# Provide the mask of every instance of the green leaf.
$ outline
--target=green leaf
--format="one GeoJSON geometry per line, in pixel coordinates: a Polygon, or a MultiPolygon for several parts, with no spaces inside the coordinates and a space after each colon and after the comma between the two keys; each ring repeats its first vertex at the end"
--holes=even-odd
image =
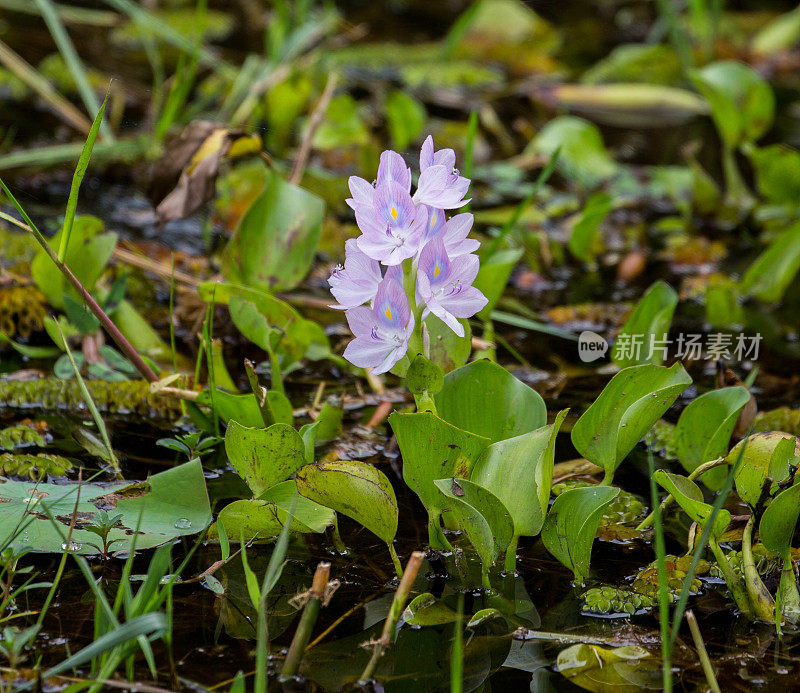
{"type": "Polygon", "coordinates": [[[570,116],[557,116],[546,124],[526,149],[526,153],[541,154],[550,157],[558,150],[559,154],[556,166],[559,173],[582,188],[593,188],[617,174],[617,166],[605,148],[600,130],[593,124],[581,118],[570,116]]]}
{"type": "MultiPolygon", "coordinates": [[[[201,464],[198,459],[154,475],[140,483],[118,482],[101,485],[82,483],[77,510],[80,518],[88,517],[99,510],[122,515],[120,522],[109,533],[109,540],[118,540],[113,545],[113,551],[130,551],[134,541],[137,550],[155,547],[181,536],[195,534],[203,530],[211,522],[211,513],[201,464]]],[[[31,483],[0,479],[0,503],[4,511],[0,514],[0,537],[10,537],[22,515],[24,528],[11,542],[16,550],[28,547],[37,552],[62,552],[78,494],[78,484],[31,483]]],[[[97,538],[93,533],[80,528],[81,522],[73,530],[72,541],[75,553],[88,554],[98,553],[97,538]]]]}
{"type": "Polygon", "coordinates": [[[322,445],[334,440],[342,434],[342,423],[344,411],[341,405],[328,401],[323,406],[315,420],[315,445],[322,445]]]}
{"type": "Polygon", "coordinates": [[[457,336],[450,327],[435,315],[430,314],[423,320],[429,334],[430,348],[429,357],[432,362],[437,364],[446,374],[462,366],[467,362],[471,353],[471,327],[466,319],[459,320],[465,331],[465,337],[457,336]]]}
{"type": "Polygon", "coordinates": [[[800,38],[800,6],[791,11],[777,16],[759,30],[752,38],[749,46],[756,54],[765,55],[772,55],[793,49],[800,38]]]}
{"type": "Polygon", "coordinates": [[[782,557],[785,561],[791,554],[791,545],[800,512],[800,485],[794,485],[778,494],[766,509],[761,519],[759,527],[759,538],[770,553],[782,557]]]}
{"type": "Polygon", "coordinates": [[[323,200],[307,191],[283,180],[274,172],[267,177],[263,191],[243,216],[232,238],[223,251],[222,260],[223,275],[227,281],[269,291],[290,290],[301,282],[311,267],[321,231],[325,207],[323,200]]]}
{"type": "Polygon", "coordinates": [[[441,600],[437,600],[433,594],[425,592],[419,595],[410,602],[404,610],[401,619],[407,624],[413,626],[435,626],[455,622],[458,618],[458,614],[441,600]]]}
{"type": "Polygon", "coordinates": [[[438,517],[443,509],[443,500],[434,483],[443,476],[466,478],[469,474],[471,466],[488,443],[487,439],[460,429],[429,413],[401,414],[394,412],[388,419],[396,437],[403,461],[403,478],[408,485],[419,497],[431,517],[438,517]]]}
{"type": "MultiPolygon", "coordinates": [[[[686,477],[670,473],[663,470],[656,470],[653,476],[654,480],[671,494],[687,515],[701,527],[705,527],[709,517],[712,513],[713,507],[703,501],[703,494],[699,487],[692,481],[686,477]]],[[[729,511],[725,509],[720,509],[715,517],[714,524],[711,530],[711,537],[717,541],[724,533],[731,521],[731,516],[729,511]]]]}
{"type": "Polygon", "coordinates": [[[615,375],[592,404],[574,425],[571,434],[572,441],[579,453],[588,460],[604,468],[609,479],[621,462],[650,428],[669,408],[681,392],[691,383],[691,379],[679,362],[669,368],[648,364],[626,368],[615,375]]]}
{"type": "Polygon", "coordinates": [[[479,320],[488,320],[504,291],[511,273],[524,252],[522,249],[504,249],[493,253],[488,257],[481,259],[480,268],[473,285],[481,291],[489,302],[476,315],[479,320]]]}
{"type": "Polygon", "coordinates": [[[254,394],[232,394],[216,388],[213,392],[213,396],[211,390],[204,390],[197,396],[197,403],[212,407],[212,402],[217,415],[227,424],[234,422],[250,428],[258,428],[263,426],[263,420],[254,394]]]}
{"type": "Polygon", "coordinates": [[[444,382],[444,374],[441,367],[420,354],[418,354],[411,363],[406,373],[406,385],[411,393],[416,396],[420,396],[426,392],[431,395],[438,393],[442,389],[444,382]]]}
{"type": "Polygon", "coordinates": [[[752,68],[742,63],[731,61],[718,61],[705,66],[690,75],[693,83],[710,104],[714,121],[724,142],[730,147],[737,147],[743,142],[750,142],[758,139],[769,129],[773,122],[775,107],[774,95],[767,81],[752,68]]]}
{"type": "Polygon", "coordinates": [[[427,114],[424,105],[407,92],[396,89],[391,91],[387,97],[385,107],[387,123],[393,147],[397,150],[405,150],[420,135],[425,124],[427,114]]]}
{"type": "Polygon", "coordinates": [[[255,496],[259,496],[266,490],[285,480],[305,464],[304,444],[300,436],[289,424],[277,423],[267,428],[248,428],[231,420],[225,435],[225,449],[230,462],[239,475],[245,480],[255,496]]]}
{"type": "Polygon", "coordinates": [[[68,294],[64,294],[62,298],[65,312],[70,323],[84,336],[96,332],[100,326],[98,319],[89,311],[86,305],[74,299],[68,294]]]}
{"type": "Polygon", "coordinates": [[[457,369],[445,376],[443,389],[436,395],[435,400],[438,413],[441,418],[459,428],[487,438],[494,442],[520,435],[541,427],[546,423],[546,407],[540,395],[534,390],[520,381],[499,365],[487,360],[479,360],[457,369]]]}
{"type": "Polygon", "coordinates": [[[485,448],[472,468],[470,479],[490,491],[504,504],[512,517],[515,536],[536,536],[540,532],[548,507],[554,460],[554,449],[557,433],[568,410],[558,413],[555,423],[516,437],[497,442],[485,448]]]}
{"type": "Polygon", "coordinates": [[[318,533],[324,532],[327,527],[334,525],[336,518],[335,512],[330,508],[315,502],[300,495],[296,480],[289,479],[270,488],[259,496],[257,500],[263,500],[273,503],[288,512],[296,501],[294,513],[295,519],[311,531],[318,533]]]}
{"type": "MultiPolygon", "coordinates": [[[[64,259],[65,263],[87,291],[91,292],[110,258],[116,245],[117,237],[113,232],[103,233],[103,223],[99,219],[89,216],[80,216],[74,219],[69,246],[64,259]]],[[[63,308],[63,294],[68,293],[79,300],[77,292],[67,281],[44,250],[38,250],[31,264],[31,275],[39,288],[53,307],[59,309],[63,308]]],[[[58,246],[63,232],[61,229],[51,240],[51,245],[58,246]]]]}
{"type": "Polygon", "coordinates": [[[557,670],[567,679],[581,688],[598,693],[634,693],[645,690],[661,690],[661,660],[648,652],[645,648],[635,645],[613,648],[607,648],[589,644],[575,644],[558,653],[557,670]]]}
{"type": "Polygon", "coordinates": [[[17,343],[4,333],[0,331],[0,341],[8,344],[16,351],[23,356],[34,359],[43,358],[51,358],[57,356],[62,353],[61,349],[57,347],[33,346],[17,343]]]}
{"type": "Polygon", "coordinates": [[[633,312],[618,333],[611,351],[611,360],[621,368],[646,363],[662,364],[665,351],[659,348],[659,342],[664,345],[678,300],[677,293],[665,282],[659,280],[650,286],[637,304],[633,312]]]}
{"type": "Polygon", "coordinates": [[[398,522],[398,509],[395,494],[391,484],[384,474],[368,463],[335,460],[306,465],[298,471],[296,478],[297,486],[300,494],[309,499],[330,508],[355,520],[382,539],[385,543],[391,543],[395,536],[398,522]]]}
{"type": "Polygon", "coordinates": [[[753,147],[747,152],[754,167],[757,186],[760,193],[768,202],[778,205],[787,205],[794,208],[800,204],[800,151],[783,144],[773,144],[761,148],[753,147]]]}
{"type": "Polygon", "coordinates": [[[592,486],[570,489],[557,496],[546,517],[541,532],[542,540],[547,550],[565,566],[573,571],[576,581],[582,581],[589,573],[592,545],[605,509],[619,494],[619,489],[608,486],[592,486]]]}
{"type": "Polygon", "coordinates": [[[779,302],[786,290],[792,282],[800,268],[800,223],[795,223],[774,240],[768,248],[762,252],[745,273],[740,283],[740,289],[743,294],[754,296],[768,302],[779,302]]]}
{"type": "Polygon", "coordinates": [[[608,194],[601,191],[592,195],[587,201],[579,217],[572,228],[568,244],[570,252],[577,258],[585,262],[590,262],[593,258],[593,250],[595,243],[596,231],[612,209],[612,197],[608,194]]]}
{"type": "Polygon", "coordinates": [[[514,527],[507,509],[497,497],[486,489],[466,479],[437,479],[434,483],[445,499],[445,512],[450,512],[466,535],[478,554],[485,569],[494,564],[500,554],[506,550],[514,534],[514,527]]]}
{"type": "MultiPolygon", "coordinates": [[[[724,388],[707,392],[692,401],[682,412],[674,431],[674,440],[679,460],[686,471],[690,473],[703,463],[727,455],[731,436],[740,412],[750,399],[750,392],[742,386],[724,388]]],[[[703,473],[701,479],[708,488],[718,490],[724,485],[728,472],[726,466],[703,473]]]]}
{"type": "Polygon", "coordinates": [[[122,300],[110,316],[122,333],[135,349],[142,355],[154,359],[172,363],[172,352],[168,344],[164,342],[148,321],[143,317],[129,301],[122,300]]]}
{"type": "Polygon", "coordinates": [[[769,477],[773,488],[790,477],[790,464],[795,464],[794,457],[800,454],[800,440],[790,434],[778,431],[771,432],[753,434],[741,441],[728,453],[726,459],[732,466],[742,453],[742,458],[734,480],[739,497],[754,509],[761,497],[763,487],[769,477]]]}
{"type": "Polygon", "coordinates": [[[229,307],[230,315],[234,324],[249,341],[265,350],[275,349],[281,337],[281,332],[272,326],[269,321],[252,302],[244,300],[236,295],[230,298],[229,307]]]}

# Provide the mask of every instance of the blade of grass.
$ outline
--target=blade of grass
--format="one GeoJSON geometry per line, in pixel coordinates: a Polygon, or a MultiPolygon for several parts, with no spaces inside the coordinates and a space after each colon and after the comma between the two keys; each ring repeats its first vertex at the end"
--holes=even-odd
{"type": "Polygon", "coordinates": [[[562,329],[521,316],[510,313],[494,310],[490,316],[492,320],[516,327],[551,335],[572,341],[578,341],[578,337],[575,335],[562,329]]]}
{"type": "Polygon", "coordinates": [[[64,262],[69,243],[73,224],[76,213],[79,190],[89,164],[92,152],[103,118],[109,96],[110,86],[99,109],[79,158],[73,177],[67,203],[58,256],[59,261],[64,262]]]}
{"type": "Polygon", "coordinates": [[[107,450],[108,457],[117,477],[122,478],[120,466],[112,447],[105,424],[90,394],[72,354],[70,347],[63,333],[60,323],[56,320],[55,324],[58,329],[64,349],[72,366],[73,370],[84,400],[88,408],[99,431],[104,444],[107,450]]]}
{"type": "Polygon", "coordinates": [[[468,31],[474,20],[484,0],[475,0],[456,20],[451,27],[444,39],[442,43],[439,55],[441,59],[451,58],[461,41],[468,31]]]}
{"type": "MultiPolygon", "coordinates": [[[[89,82],[88,74],[61,20],[52,0],[34,0],[37,6],[76,84],[79,93],[88,113],[97,113],[100,109],[95,93],[89,82]]],[[[101,122],[100,127],[103,137],[113,143],[114,136],[107,124],[101,122]]]]}
{"type": "Polygon", "coordinates": [[[688,610],[685,615],[703,669],[709,688],[712,693],[721,693],[720,688],[715,676],[714,670],[708,655],[702,635],[692,610],[688,610]]]}
{"type": "Polygon", "coordinates": [[[661,510],[659,502],[657,486],[654,478],[655,466],[652,450],[648,447],[648,466],[650,481],[651,506],[653,507],[655,544],[657,563],[658,593],[659,599],[659,619],[662,653],[662,682],[664,693],[670,693],[672,689],[671,653],[672,647],[669,637],[669,615],[670,597],[666,572],[666,552],[661,510]]]}
{"type": "MultiPolygon", "coordinates": [[[[34,168],[39,169],[62,165],[79,157],[85,145],[84,141],[74,143],[51,145],[12,152],[0,157],[0,171],[11,170],[23,168],[34,168]]],[[[132,162],[145,156],[152,147],[152,138],[148,135],[119,139],[112,144],[107,142],[99,142],[94,146],[93,155],[95,162],[132,162]]],[[[77,128],[87,135],[92,124],[87,120],[87,128],[77,128]]]]}
{"type": "MultiPolygon", "coordinates": [[[[117,13],[108,11],[54,4],[55,9],[62,22],[73,24],[83,24],[101,27],[112,27],[119,23],[120,17],[117,13]]],[[[30,0],[0,0],[0,9],[32,15],[38,15],[38,10],[31,4],[30,0]]]]}

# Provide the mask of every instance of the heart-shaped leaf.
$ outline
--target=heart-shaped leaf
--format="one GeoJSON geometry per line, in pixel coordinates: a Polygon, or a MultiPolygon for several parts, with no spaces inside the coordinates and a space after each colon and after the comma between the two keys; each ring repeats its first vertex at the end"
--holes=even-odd
{"type": "Polygon", "coordinates": [[[761,498],[763,489],[768,477],[771,481],[772,490],[776,488],[775,484],[788,480],[790,473],[790,466],[795,456],[800,455],[800,440],[790,434],[778,431],[754,434],[741,441],[731,450],[726,459],[730,465],[734,464],[741,454],[742,458],[735,477],[736,490],[740,497],[754,509],[761,498]]]}
{"type": "Polygon", "coordinates": [[[437,412],[447,422],[466,431],[488,438],[493,442],[521,435],[541,427],[546,424],[546,407],[540,395],[534,390],[520,381],[499,365],[487,360],[479,360],[457,369],[445,376],[443,389],[435,397],[437,412]]]}
{"type": "Polygon", "coordinates": [[[430,395],[434,395],[442,389],[444,382],[444,374],[442,368],[419,353],[411,363],[405,375],[406,381],[406,385],[411,393],[416,396],[420,396],[426,392],[430,395]]]}
{"type": "MultiPolygon", "coordinates": [[[[691,472],[704,463],[726,455],[728,451],[730,441],[739,413],[751,397],[746,388],[740,386],[724,388],[707,392],[693,400],[682,412],[674,431],[674,439],[679,460],[686,471],[691,472]]],[[[724,483],[728,472],[726,466],[707,471],[702,477],[703,484],[714,490],[719,490],[724,483]]]]}
{"type": "Polygon", "coordinates": [[[420,498],[427,511],[432,522],[437,522],[443,508],[443,498],[433,483],[443,476],[465,478],[469,475],[472,465],[489,442],[487,439],[455,427],[431,413],[400,414],[395,412],[388,419],[396,437],[403,461],[403,478],[408,485],[420,498]]]}
{"type": "Polygon", "coordinates": [[[101,543],[97,536],[83,528],[92,523],[92,515],[99,510],[122,516],[108,535],[112,552],[130,551],[134,541],[136,549],[152,548],[180,536],[194,534],[203,530],[212,519],[201,463],[198,459],[154,475],[140,483],[116,482],[109,485],[32,483],[0,479],[0,537],[12,537],[11,544],[18,550],[27,547],[36,552],[59,552],[63,551],[78,496],[76,523],[72,533],[70,550],[83,554],[98,554],[101,543]],[[15,531],[21,519],[21,531],[15,531]]]}
{"type": "Polygon", "coordinates": [[[268,489],[285,480],[306,464],[304,443],[297,431],[289,425],[280,423],[266,428],[248,428],[231,420],[225,434],[225,449],[230,462],[239,475],[245,480],[255,496],[259,496],[268,489]]]}
{"type": "Polygon", "coordinates": [[[661,364],[665,357],[667,335],[678,300],[677,293],[667,284],[660,280],[649,287],[636,306],[633,312],[617,335],[611,353],[611,358],[614,363],[622,368],[647,363],[661,364]]]}
{"type": "Polygon", "coordinates": [[[561,424],[568,410],[558,413],[555,423],[516,437],[497,442],[485,448],[472,468],[470,479],[490,491],[502,501],[513,519],[515,536],[535,536],[540,532],[548,507],[553,469],[555,440],[561,424]]]}
{"type": "Polygon", "coordinates": [[[613,377],[595,401],[577,421],[571,432],[572,442],[581,455],[604,469],[609,482],[618,466],[635,445],[672,404],[681,392],[692,382],[680,362],[669,368],[650,364],[629,367],[622,370],[613,377]]]}
{"type": "Polygon", "coordinates": [[[435,626],[455,622],[459,618],[457,612],[445,604],[441,599],[437,600],[432,593],[422,593],[413,599],[403,612],[402,619],[406,624],[414,626],[435,626]]]}
{"type": "Polygon", "coordinates": [[[263,190],[243,216],[232,238],[225,247],[222,258],[223,273],[226,280],[269,291],[288,290],[298,285],[308,272],[312,263],[321,231],[325,207],[323,200],[309,191],[282,180],[276,173],[272,172],[267,177],[263,190]]]}
{"type": "Polygon", "coordinates": [[[557,496],[547,515],[541,532],[542,540],[547,550],[565,566],[573,571],[576,581],[582,581],[589,573],[592,546],[604,509],[619,495],[619,489],[609,486],[592,486],[570,489],[557,496]]]}
{"type": "Polygon", "coordinates": [[[297,487],[301,495],[315,502],[330,508],[355,520],[375,534],[388,544],[392,542],[396,533],[398,521],[398,509],[395,494],[390,482],[384,474],[372,465],[361,462],[335,460],[306,465],[299,470],[296,476],[297,487]]]}
{"type": "MultiPolygon", "coordinates": [[[[705,527],[713,509],[711,505],[704,502],[702,491],[693,481],[683,476],[669,473],[663,470],[657,470],[654,474],[655,481],[669,492],[675,500],[693,521],[698,523],[701,527],[705,527]]],[[[716,515],[710,536],[717,541],[725,531],[731,520],[730,512],[721,508],[716,515]]]]}

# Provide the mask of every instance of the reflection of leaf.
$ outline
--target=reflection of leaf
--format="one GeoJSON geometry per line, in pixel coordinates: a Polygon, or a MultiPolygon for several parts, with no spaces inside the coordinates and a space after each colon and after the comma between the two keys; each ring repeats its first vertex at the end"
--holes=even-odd
{"type": "Polygon", "coordinates": [[[435,397],[437,411],[444,420],[462,429],[490,439],[494,442],[526,433],[546,424],[546,408],[540,395],[497,364],[487,360],[479,360],[457,369],[446,376],[443,389],[435,397]]]}
{"type": "Polygon", "coordinates": [[[577,582],[588,576],[592,546],[604,510],[619,493],[619,489],[608,486],[591,486],[571,489],[559,495],[555,500],[548,513],[541,531],[542,540],[547,550],[573,572],[577,582]]]}
{"type": "Polygon", "coordinates": [[[402,615],[402,620],[406,623],[413,626],[429,626],[455,622],[459,615],[441,600],[437,600],[432,593],[423,593],[414,598],[408,605],[402,615]]]}
{"type": "Polygon", "coordinates": [[[613,649],[587,644],[576,644],[562,651],[557,658],[557,669],[563,676],[582,688],[597,693],[637,693],[643,690],[658,690],[662,689],[661,676],[661,662],[642,647],[631,645],[613,649]]]}
{"type": "MultiPolygon", "coordinates": [[[[99,550],[89,544],[97,542],[97,537],[83,528],[92,521],[92,514],[98,510],[122,515],[120,522],[109,534],[114,551],[128,551],[135,537],[137,549],[152,548],[178,537],[202,531],[212,519],[201,464],[198,459],[149,477],[146,483],[132,484],[124,482],[107,485],[81,484],[76,523],[72,536],[73,551],[91,555],[99,550]]],[[[28,545],[33,551],[62,552],[78,494],[78,484],[59,485],[43,483],[36,484],[6,480],[0,483],[0,537],[10,537],[22,515],[29,513],[23,520],[24,529],[11,542],[18,550],[28,545]],[[48,517],[48,513],[55,519],[55,525],[48,517]]]]}

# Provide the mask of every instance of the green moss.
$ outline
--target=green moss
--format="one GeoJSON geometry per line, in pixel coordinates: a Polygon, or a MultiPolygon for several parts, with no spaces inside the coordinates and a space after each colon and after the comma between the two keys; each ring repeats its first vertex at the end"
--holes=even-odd
{"type": "Polygon", "coordinates": [[[7,337],[21,336],[27,339],[31,334],[43,330],[47,302],[45,296],[36,286],[30,285],[26,286],[13,286],[0,288],[0,329],[7,337]]]}
{"type": "MultiPolygon", "coordinates": [[[[147,418],[166,419],[174,419],[180,416],[180,406],[177,400],[163,396],[150,394],[148,382],[141,380],[134,380],[115,382],[91,380],[85,382],[100,412],[112,414],[135,415],[147,418]]],[[[14,380],[0,381],[0,407],[23,409],[35,407],[47,411],[82,411],[86,408],[78,384],[73,380],[64,381],[54,377],[48,377],[35,380],[22,381],[14,380]]]]}

